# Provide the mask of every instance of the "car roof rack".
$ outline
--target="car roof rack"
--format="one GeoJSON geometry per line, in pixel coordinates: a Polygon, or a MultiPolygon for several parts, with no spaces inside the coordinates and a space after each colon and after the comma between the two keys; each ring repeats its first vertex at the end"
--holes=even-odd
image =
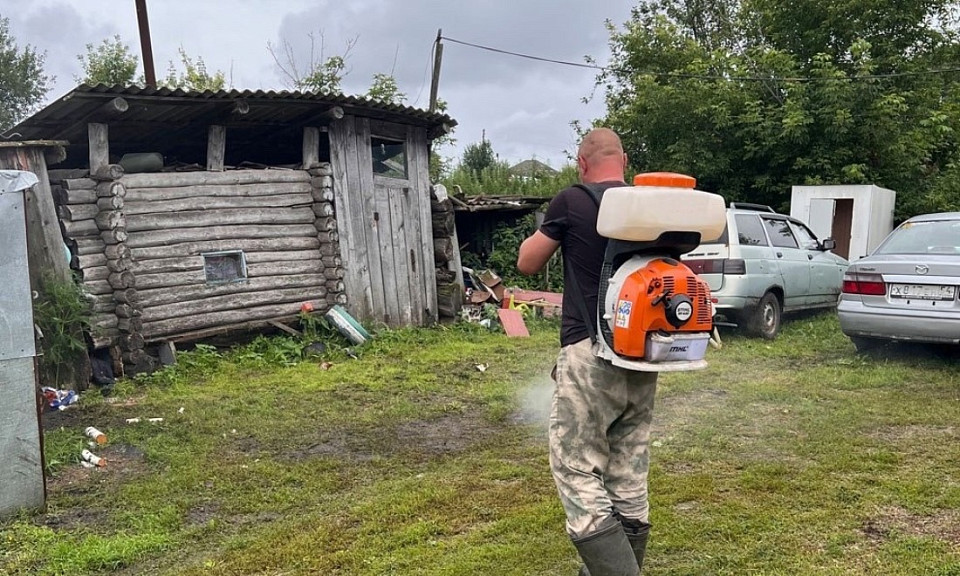
{"type": "Polygon", "coordinates": [[[734,209],[747,210],[762,211],[776,214],[776,211],[769,206],[752,203],[732,202],[730,204],[730,208],[734,209]]]}

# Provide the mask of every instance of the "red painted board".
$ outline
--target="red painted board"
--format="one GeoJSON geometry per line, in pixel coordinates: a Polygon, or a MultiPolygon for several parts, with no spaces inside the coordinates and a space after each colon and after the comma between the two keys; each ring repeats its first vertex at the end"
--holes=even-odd
{"type": "Polygon", "coordinates": [[[523,317],[520,311],[508,309],[498,309],[498,316],[506,334],[510,337],[529,337],[529,332],[523,320],[523,317]]]}

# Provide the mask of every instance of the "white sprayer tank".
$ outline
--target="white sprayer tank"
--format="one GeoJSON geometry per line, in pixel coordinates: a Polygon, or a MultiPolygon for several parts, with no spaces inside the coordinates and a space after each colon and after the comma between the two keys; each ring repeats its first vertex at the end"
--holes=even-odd
{"type": "Polygon", "coordinates": [[[726,224],[725,202],[721,196],[694,189],[696,182],[694,178],[680,174],[666,173],[648,173],[636,175],[633,186],[610,188],[604,191],[598,215],[597,232],[607,238],[630,241],[655,241],[663,232],[699,232],[703,239],[717,238],[721,235],[726,224]]]}

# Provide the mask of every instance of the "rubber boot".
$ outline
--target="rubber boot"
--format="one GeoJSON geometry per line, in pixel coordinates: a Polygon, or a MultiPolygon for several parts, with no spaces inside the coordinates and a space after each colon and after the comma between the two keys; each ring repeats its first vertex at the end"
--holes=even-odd
{"type": "Polygon", "coordinates": [[[590,576],[639,576],[639,569],[632,546],[619,521],[590,535],[573,541],[585,565],[581,570],[581,575],[586,574],[590,576]]]}
{"type": "Polygon", "coordinates": [[[651,524],[642,522],[638,520],[633,520],[620,517],[620,520],[627,538],[633,551],[638,567],[642,573],[645,552],[651,527],[651,524]]]}
{"type": "MultiPolygon", "coordinates": [[[[640,572],[642,571],[646,548],[651,527],[651,524],[642,522],[638,520],[633,520],[617,515],[620,521],[632,550],[640,572]]],[[[578,576],[591,576],[591,573],[586,566],[581,566],[578,576]]]]}

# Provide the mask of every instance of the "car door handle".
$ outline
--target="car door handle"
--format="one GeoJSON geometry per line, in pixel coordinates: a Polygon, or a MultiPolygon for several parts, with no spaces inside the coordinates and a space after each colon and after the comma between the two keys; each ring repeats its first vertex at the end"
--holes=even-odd
{"type": "Polygon", "coordinates": [[[779,258],[781,258],[783,257],[783,253],[781,252],[776,252],[776,256],[779,258]]]}
{"type": "Polygon", "coordinates": [[[813,260],[813,255],[811,254],[807,254],[808,261],[809,260],[813,260]]]}

